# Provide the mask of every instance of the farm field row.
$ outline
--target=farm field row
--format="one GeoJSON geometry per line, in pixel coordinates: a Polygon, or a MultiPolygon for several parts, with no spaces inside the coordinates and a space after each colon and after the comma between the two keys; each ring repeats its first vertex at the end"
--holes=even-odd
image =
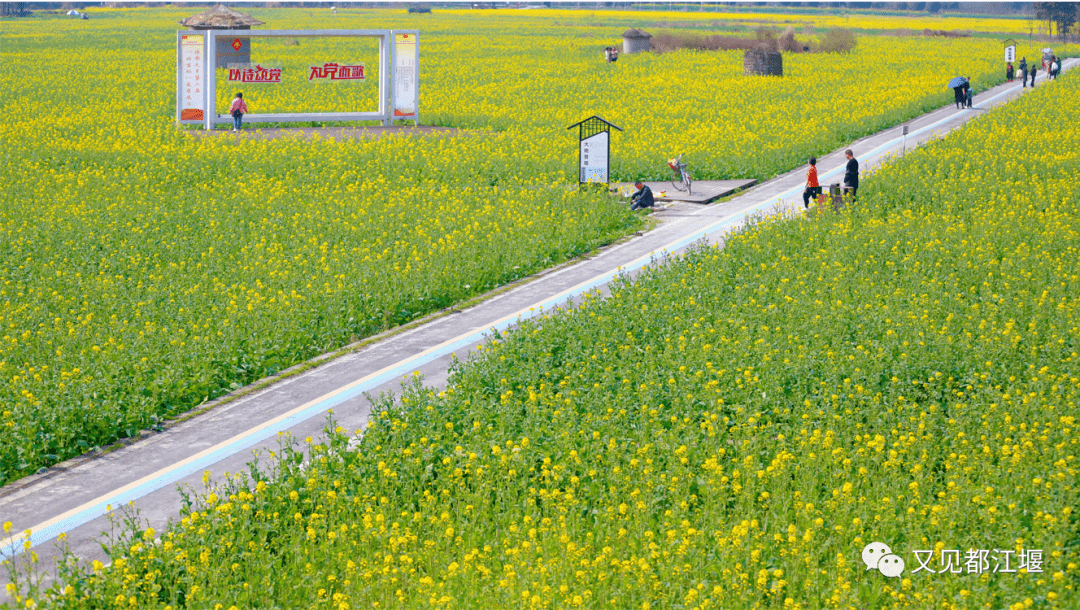
{"type": "MultiPolygon", "coordinates": [[[[948,101],[943,84],[963,65],[979,87],[1001,81],[997,42],[863,37],[850,55],[799,54],[787,60],[784,79],[742,77],[738,52],[626,56],[613,66],[601,63],[599,48],[616,42],[622,27],[559,25],[581,13],[475,12],[409,16],[403,12],[347,10],[336,16],[299,9],[250,9],[270,27],[385,27],[422,29],[422,119],[427,122],[479,130],[465,137],[392,137],[375,140],[195,138],[174,129],[174,22],[192,12],[186,8],[98,10],[90,21],[40,18],[4,21],[0,172],[4,187],[0,220],[0,484],[144,428],[296,362],[465,299],[580,254],[643,227],[617,200],[571,189],[577,145],[565,126],[595,112],[625,128],[614,140],[614,178],[659,177],[667,157],[683,151],[697,177],[767,177],[794,167],[810,156],[948,101]]],[[[327,90],[284,86],[281,93],[248,90],[253,112],[300,108],[327,90]]]]}
{"type": "Polygon", "coordinates": [[[729,239],[722,249],[708,246],[614,286],[610,296],[551,313],[488,341],[479,355],[455,368],[446,391],[432,391],[417,381],[399,400],[385,402],[356,448],[352,431],[335,430],[325,445],[285,438],[282,449],[251,473],[231,475],[194,497],[179,523],[163,531],[132,529],[113,548],[111,566],[64,567],[54,590],[23,589],[37,604],[70,607],[246,607],[272,599],[284,607],[757,608],[983,608],[1072,607],[1080,580],[1076,533],[1080,318],[1079,133],[1061,126],[1080,109],[1080,79],[1069,74],[876,171],[863,185],[859,204],[844,212],[764,221],[729,239]],[[908,563],[901,577],[889,578],[862,565],[859,552],[871,541],[885,542],[908,563]],[[983,559],[967,560],[971,549],[989,551],[983,559]]]}

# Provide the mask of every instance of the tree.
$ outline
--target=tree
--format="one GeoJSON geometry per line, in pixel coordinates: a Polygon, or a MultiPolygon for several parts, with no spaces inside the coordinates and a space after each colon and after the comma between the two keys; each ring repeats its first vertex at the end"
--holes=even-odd
{"type": "Polygon", "coordinates": [[[1051,27],[1056,23],[1058,35],[1065,39],[1080,15],[1080,3],[1074,2],[1055,2],[1045,1],[1032,3],[1038,20],[1046,20],[1051,27]]]}
{"type": "Polygon", "coordinates": [[[927,2],[926,5],[926,9],[929,13],[934,14],[940,12],[941,8],[941,2],[927,2]]]}
{"type": "Polygon", "coordinates": [[[7,16],[12,16],[16,17],[21,16],[26,16],[30,15],[30,11],[27,7],[27,2],[0,2],[0,15],[7,16]]]}

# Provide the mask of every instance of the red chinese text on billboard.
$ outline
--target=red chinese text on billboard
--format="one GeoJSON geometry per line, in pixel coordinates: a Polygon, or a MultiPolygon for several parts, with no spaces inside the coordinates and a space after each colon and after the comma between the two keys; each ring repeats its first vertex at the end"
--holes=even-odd
{"type": "Polygon", "coordinates": [[[365,80],[365,65],[340,65],[337,63],[324,63],[323,66],[310,66],[308,81],[329,79],[330,80],[365,80]]]}
{"type": "Polygon", "coordinates": [[[228,80],[231,82],[254,83],[280,83],[282,70],[280,68],[270,69],[257,65],[253,68],[230,68],[228,74],[228,80]]]}

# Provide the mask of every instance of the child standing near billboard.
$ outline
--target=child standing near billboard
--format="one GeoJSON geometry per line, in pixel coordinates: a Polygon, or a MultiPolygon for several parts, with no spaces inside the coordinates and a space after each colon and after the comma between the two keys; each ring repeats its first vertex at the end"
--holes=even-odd
{"type": "Polygon", "coordinates": [[[232,131],[236,132],[240,130],[242,125],[242,118],[244,114],[248,113],[248,109],[246,103],[243,98],[243,93],[241,92],[236,94],[236,96],[231,103],[229,111],[233,118],[234,122],[234,127],[232,131]]]}

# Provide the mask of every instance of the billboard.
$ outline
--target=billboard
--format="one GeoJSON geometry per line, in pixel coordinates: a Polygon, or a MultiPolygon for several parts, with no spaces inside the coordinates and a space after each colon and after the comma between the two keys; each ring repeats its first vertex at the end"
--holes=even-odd
{"type": "Polygon", "coordinates": [[[252,111],[244,116],[244,123],[379,120],[386,126],[395,118],[416,120],[418,115],[418,31],[392,30],[209,30],[177,32],[177,121],[186,124],[201,123],[206,130],[233,121],[222,106],[226,98],[217,99],[218,90],[228,86],[229,97],[236,91],[251,89],[245,97],[252,111]],[[313,97],[296,88],[300,83],[319,84],[317,88],[305,90],[320,92],[313,97]],[[360,58],[377,51],[378,63],[364,63],[360,58]],[[349,39],[360,45],[344,44],[349,39]]]}

